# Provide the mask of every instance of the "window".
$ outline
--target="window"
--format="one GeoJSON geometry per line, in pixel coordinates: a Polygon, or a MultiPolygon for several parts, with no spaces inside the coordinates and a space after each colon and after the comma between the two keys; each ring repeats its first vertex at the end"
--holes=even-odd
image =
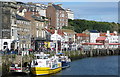
{"type": "Polygon", "coordinates": [[[8,43],[6,42],[4,42],[4,45],[8,45],[8,43]]]}
{"type": "Polygon", "coordinates": [[[14,32],[13,28],[12,31],[12,37],[14,33],[14,32]]]}

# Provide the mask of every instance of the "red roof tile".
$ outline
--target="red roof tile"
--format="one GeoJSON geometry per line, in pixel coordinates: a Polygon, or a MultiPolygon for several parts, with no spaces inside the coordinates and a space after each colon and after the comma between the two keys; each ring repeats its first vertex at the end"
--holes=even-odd
{"type": "Polygon", "coordinates": [[[109,43],[109,45],[120,45],[120,43],[109,43]]]}
{"type": "Polygon", "coordinates": [[[105,40],[107,38],[105,37],[98,37],[96,40],[98,41],[105,40]]]}
{"type": "Polygon", "coordinates": [[[77,33],[76,36],[81,37],[88,37],[90,36],[84,33],[77,33]]]}
{"type": "MultiPolygon", "coordinates": [[[[100,36],[108,36],[106,34],[108,33],[100,33],[100,36]]],[[[110,35],[117,35],[114,33],[110,33],[110,35]]]]}
{"type": "MultiPolygon", "coordinates": [[[[57,32],[58,34],[63,36],[64,35],[63,31],[59,29],[57,32]]],[[[56,33],[54,32],[56,31],[52,29],[52,30],[49,29],[45,29],[52,34],[56,33]]]]}
{"type": "Polygon", "coordinates": [[[82,45],[103,45],[103,43],[82,43],[82,45]]]}

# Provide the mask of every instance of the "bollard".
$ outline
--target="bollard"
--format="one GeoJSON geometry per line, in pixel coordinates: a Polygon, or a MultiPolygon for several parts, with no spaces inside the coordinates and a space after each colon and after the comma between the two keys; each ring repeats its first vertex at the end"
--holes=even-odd
{"type": "Polygon", "coordinates": [[[90,52],[90,57],[94,56],[93,55],[93,49],[91,49],[90,52]]]}

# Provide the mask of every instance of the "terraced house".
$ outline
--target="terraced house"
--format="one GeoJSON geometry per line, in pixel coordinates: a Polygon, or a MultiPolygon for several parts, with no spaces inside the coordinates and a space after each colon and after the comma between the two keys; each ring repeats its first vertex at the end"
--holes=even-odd
{"type": "Polygon", "coordinates": [[[17,26],[15,22],[16,20],[16,11],[17,7],[16,6],[16,2],[13,0],[9,0],[8,2],[3,0],[4,1],[0,1],[0,50],[4,50],[5,48],[14,49],[16,48],[15,43],[15,42],[17,39],[18,38],[14,35],[17,35],[12,32],[14,32],[18,31],[17,30],[16,26],[17,28],[17,26]]]}
{"type": "Polygon", "coordinates": [[[60,29],[64,26],[68,26],[68,17],[67,13],[65,9],[63,9],[61,4],[56,5],[52,3],[48,3],[48,6],[46,10],[46,17],[48,17],[49,21],[49,26],[56,28],[60,28],[60,29]]]}
{"type": "Polygon", "coordinates": [[[27,19],[23,17],[18,15],[17,13],[16,16],[17,22],[16,20],[17,26],[17,41],[18,39],[17,44],[17,48],[18,46],[20,51],[21,50],[31,48],[31,24],[30,20],[27,19]]]}

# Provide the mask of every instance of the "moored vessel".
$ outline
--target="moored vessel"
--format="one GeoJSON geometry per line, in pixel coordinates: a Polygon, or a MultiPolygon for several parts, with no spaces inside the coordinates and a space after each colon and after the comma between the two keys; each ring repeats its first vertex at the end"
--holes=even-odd
{"type": "Polygon", "coordinates": [[[59,62],[63,63],[62,64],[62,69],[69,67],[70,67],[71,59],[67,56],[64,55],[64,53],[58,53],[55,55],[59,56],[59,62]]]}
{"type": "Polygon", "coordinates": [[[61,62],[59,62],[59,58],[56,56],[52,56],[51,58],[49,54],[45,54],[42,52],[39,54],[34,54],[35,58],[31,63],[31,73],[35,75],[45,75],[52,74],[58,72],[62,69],[61,64],[61,62]]]}

